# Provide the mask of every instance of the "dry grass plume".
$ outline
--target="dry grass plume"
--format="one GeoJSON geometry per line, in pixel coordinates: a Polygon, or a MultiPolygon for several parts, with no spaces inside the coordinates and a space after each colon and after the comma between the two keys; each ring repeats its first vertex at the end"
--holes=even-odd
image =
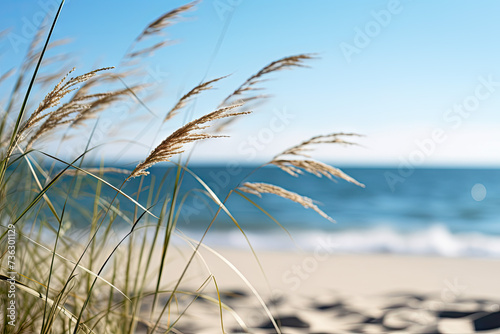
{"type": "Polygon", "coordinates": [[[142,175],[148,175],[147,169],[157,163],[167,161],[173,156],[184,152],[183,148],[186,144],[204,139],[221,137],[221,136],[204,133],[200,133],[195,131],[206,129],[209,125],[207,123],[220,119],[237,116],[250,113],[248,111],[229,113],[227,112],[242,105],[231,105],[233,106],[223,107],[190,122],[178,129],[159,144],[142,163],[138,164],[134,170],[133,170],[128,179],[142,175]]]}
{"type": "Polygon", "coordinates": [[[201,83],[192,89],[187,93],[181,97],[174,107],[169,110],[163,122],[165,122],[172,118],[177,114],[180,109],[184,108],[189,101],[196,95],[206,90],[212,89],[214,87],[210,85],[228,76],[224,76],[205,82],[201,83]]]}
{"type": "Polygon", "coordinates": [[[326,219],[332,222],[336,222],[318,207],[311,198],[306,197],[290,191],[278,186],[266,183],[254,182],[247,182],[237,189],[241,191],[255,195],[261,197],[261,194],[265,193],[269,194],[273,194],[300,204],[305,208],[309,208],[313,210],[326,219]]]}
{"type": "MultiPolygon", "coordinates": [[[[258,84],[267,80],[265,77],[272,73],[297,67],[308,67],[303,63],[307,60],[313,59],[315,58],[313,54],[301,54],[297,55],[285,57],[272,62],[250,77],[220,103],[220,107],[234,102],[243,103],[249,107],[249,102],[254,102],[270,97],[270,95],[262,94],[248,94],[253,93],[263,90],[263,88],[258,86],[258,84]]],[[[214,127],[214,132],[220,132],[236,119],[226,119],[214,127]]]]}

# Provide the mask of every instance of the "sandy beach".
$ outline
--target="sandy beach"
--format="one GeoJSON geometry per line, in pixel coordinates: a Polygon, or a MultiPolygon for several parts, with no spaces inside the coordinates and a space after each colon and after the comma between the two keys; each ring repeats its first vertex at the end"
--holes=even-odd
{"type": "MultiPolygon", "coordinates": [[[[262,297],[284,333],[500,333],[500,286],[497,281],[500,274],[500,260],[492,259],[465,258],[423,257],[388,255],[345,255],[321,253],[257,252],[261,265],[265,272],[264,276],[251,252],[238,250],[222,249],[219,253],[236,266],[262,297]]],[[[257,298],[236,273],[225,263],[207,250],[202,250],[203,256],[217,282],[223,301],[236,311],[251,333],[275,333],[273,326],[257,298]]],[[[216,306],[201,302],[192,304],[192,312],[179,322],[179,330],[184,333],[212,333],[221,332],[216,306]]],[[[226,333],[246,332],[228,312],[224,312],[224,322],[226,333]]],[[[194,277],[207,277],[202,265],[196,265],[187,282],[193,289],[200,281],[194,277]]],[[[214,293],[214,285],[210,284],[205,291],[214,293]]]]}

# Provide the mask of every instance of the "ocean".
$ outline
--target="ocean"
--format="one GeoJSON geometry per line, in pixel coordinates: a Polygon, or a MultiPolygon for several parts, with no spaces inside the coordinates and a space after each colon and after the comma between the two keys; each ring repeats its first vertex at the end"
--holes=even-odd
{"type": "MultiPolygon", "coordinates": [[[[255,171],[255,166],[209,166],[193,165],[189,168],[209,186],[222,201],[241,180],[272,183],[316,200],[320,208],[337,221],[333,224],[310,209],[305,209],[301,205],[274,195],[264,195],[260,198],[250,194],[245,194],[253,203],[235,193],[227,199],[226,206],[248,237],[254,248],[265,250],[297,250],[314,251],[318,250],[341,253],[387,253],[421,255],[483,257],[500,257],[500,169],[426,169],[404,170],[385,168],[341,168],[347,173],[366,185],[362,188],[342,180],[335,181],[306,174],[295,178],[276,168],[265,167],[255,171]],[[275,223],[268,215],[274,217],[282,226],[275,223]],[[262,212],[255,204],[268,213],[262,212]]],[[[182,205],[177,223],[177,230],[198,239],[205,230],[217,210],[217,205],[206,196],[200,184],[192,175],[185,173],[180,187],[177,208],[182,205]]],[[[205,240],[211,246],[248,249],[247,241],[226,213],[220,212],[210,229],[205,240]]],[[[145,178],[140,202],[146,206],[149,184],[154,177],[156,190],[162,177],[166,175],[158,203],[150,210],[159,215],[162,200],[172,194],[176,168],[152,167],[150,176],[145,178]]],[[[133,206],[121,195],[118,199],[122,210],[133,212],[133,206]]],[[[124,191],[130,194],[136,190],[140,180],[137,178],[127,184],[124,191]]],[[[87,198],[78,199],[80,204],[93,203],[92,190],[87,198]]],[[[102,196],[112,199],[112,194],[108,188],[102,196]]],[[[118,223],[119,228],[126,230],[128,225],[118,223]]],[[[116,180],[123,180],[123,175],[113,175],[116,180]]],[[[77,223],[81,228],[89,225],[77,223]]],[[[78,222],[86,218],[72,219],[78,222]]]]}
{"type": "MultiPolygon", "coordinates": [[[[310,209],[306,209],[298,204],[274,195],[265,195],[261,198],[250,194],[244,194],[281,223],[290,235],[253,204],[234,192],[225,205],[248,236],[254,248],[271,250],[298,249],[313,251],[319,247],[330,252],[351,253],[387,253],[450,256],[500,257],[500,170],[490,169],[426,169],[404,170],[384,168],[343,168],[344,171],[366,185],[362,188],[342,180],[334,181],[309,175],[293,177],[276,168],[263,168],[253,173],[255,167],[219,166],[193,166],[192,170],[223,200],[230,190],[250,174],[246,181],[272,183],[311,198],[318,202],[318,206],[337,222],[331,223],[310,209]]],[[[217,208],[202,192],[191,190],[202,186],[187,173],[180,188],[180,196],[183,200],[177,228],[188,235],[199,237],[206,228],[217,208]]],[[[240,231],[225,213],[221,211],[210,230],[205,241],[210,245],[224,247],[249,248],[240,231]]],[[[166,171],[161,168],[153,168],[151,173],[159,179],[166,171]]],[[[173,170],[167,178],[173,178],[173,170]]]]}

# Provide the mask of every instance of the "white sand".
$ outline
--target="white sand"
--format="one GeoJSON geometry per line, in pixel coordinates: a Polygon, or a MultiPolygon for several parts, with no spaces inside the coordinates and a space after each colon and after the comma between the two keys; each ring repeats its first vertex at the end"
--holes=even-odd
{"type": "MultiPolygon", "coordinates": [[[[441,293],[445,299],[453,296],[468,297],[500,298],[500,259],[426,257],[387,255],[361,255],[321,254],[278,252],[256,252],[269,282],[268,286],[255,258],[250,251],[234,250],[219,250],[219,252],[236,266],[257,289],[265,294],[270,288],[282,290],[285,294],[320,295],[327,289],[351,295],[361,295],[382,294],[397,291],[424,293],[441,293]]],[[[244,283],[220,260],[205,251],[203,253],[213,273],[218,279],[220,286],[227,288],[242,288],[244,283]]]]}
{"type": "MultiPolygon", "coordinates": [[[[235,265],[259,292],[270,307],[272,313],[278,317],[297,317],[307,324],[305,328],[294,327],[294,319],[288,328],[285,323],[283,328],[286,333],[350,333],[354,332],[367,333],[474,333],[474,320],[499,310],[500,294],[500,260],[491,259],[419,257],[388,255],[362,255],[308,254],[277,252],[257,252],[268,280],[268,284],[251,251],[222,249],[220,253],[235,265]],[[469,312],[474,313],[454,320],[438,314],[443,311],[469,312]],[[275,305],[269,302],[271,296],[280,297],[282,302],[275,305]],[[365,322],[372,317],[380,322],[373,324],[365,322]],[[330,306],[338,302],[343,305],[336,308],[330,306]]],[[[274,329],[261,329],[262,325],[269,321],[265,313],[244,283],[222,260],[204,250],[203,255],[216,278],[221,291],[233,290],[247,292],[243,298],[222,299],[233,307],[250,328],[252,333],[272,333],[274,329]]],[[[188,330],[198,333],[211,333],[220,332],[220,324],[216,315],[216,307],[203,305],[195,308],[195,316],[183,321],[188,330]]],[[[188,282],[193,287],[203,281],[195,277],[206,277],[201,265],[196,264],[188,282]]],[[[233,318],[225,313],[226,332],[240,332],[233,318]]],[[[485,333],[500,333],[500,315],[497,329],[485,333]]]]}

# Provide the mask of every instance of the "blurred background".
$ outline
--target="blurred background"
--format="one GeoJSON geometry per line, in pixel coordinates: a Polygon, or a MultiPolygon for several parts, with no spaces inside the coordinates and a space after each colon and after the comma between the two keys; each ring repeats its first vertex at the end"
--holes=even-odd
{"type": "MultiPolygon", "coordinates": [[[[255,167],[269,160],[277,153],[314,135],[350,131],[364,136],[355,139],[359,146],[319,146],[313,157],[339,167],[366,185],[364,189],[342,181],[337,183],[309,176],[296,179],[276,169],[265,168],[251,177],[252,181],[271,181],[321,202],[321,208],[338,222],[333,224],[296,204],[270,196],[254,200],[292,232],[294,242],[270,219],[241,198],[230,199],[229,204],[256,247],[276,249],[298,248],[313,250],[321,244],[335,252],[380,252],[450,256],[500,256],[499,191],[500,135],[497,127],[500,121],[500,72],[498,68],[499,43],[495,42],[495,32],[499,30],[498,2],[432,1],[290,1],[208,0],[200,3],[167,30],[165,37],[173,44],[157,51],[143,62],[143,74],[135,81],[148,85],[146,92],[155,92],[156,99],[146,102],[151,112],[131,101],[124,102],[101,115],[92,145],[107,143],[93,154],[96,165],[102,160],[114,166],[132,168],[156,145],[171,132],[188,120],[214,110],[224,97],[268,63],[286,56],[314,52],[317,58],[306,63],[311,67],[279,72],[261,84],[264,93],[273,95],[251,115],[231,125],[224,132],[232,137],[203,142],[195,147],[189,164],[222,197],[255,167]],[[216,89],[199,95],[180,116],[163,125],[158,122],[182,95],[201,82],[225,75],[231,76],[216,83],[216,89]]],[[[52,40],[71,38],[70,43],[48,50],[51,55],[68,52],[55,66],[69,70],[75,66],[78,74],[103,66],[119,66],[135,37],[162,13],[184,4],[180,1],[112,1],[67,1],[52,40]]],[[[0,16],[0,31],[8,29],[1,45],[1,72],[18,67],[44,16],[52,17],[59,3],[51,0],[3,1],[0,16]]],[[[179,228],[195,235],[201,232],[214,208],[193,195],[185,201],[186,209],[180,219],[179,228]]],[[[209,235],[209,243],[231,247],[246,247],[240,234],[223,215],[209,235]]],[[[77,156],[89,136],[72,136],[67,145],[60,147],[58,142],[39,141],[37,148],[69,158],[77,156]]],[[[0,86],[0,96],[9,96],[13,82],[8,80],[0,86]]],[[[38,97],[45,95],[51,87],[38,87],[38,97]]],[[[155,168],[152,173],[159,177],[165,173],[163,168],[155,168]]],[[[192,179],[186,178],[185,190],[195,183],[192,179]]]]}

